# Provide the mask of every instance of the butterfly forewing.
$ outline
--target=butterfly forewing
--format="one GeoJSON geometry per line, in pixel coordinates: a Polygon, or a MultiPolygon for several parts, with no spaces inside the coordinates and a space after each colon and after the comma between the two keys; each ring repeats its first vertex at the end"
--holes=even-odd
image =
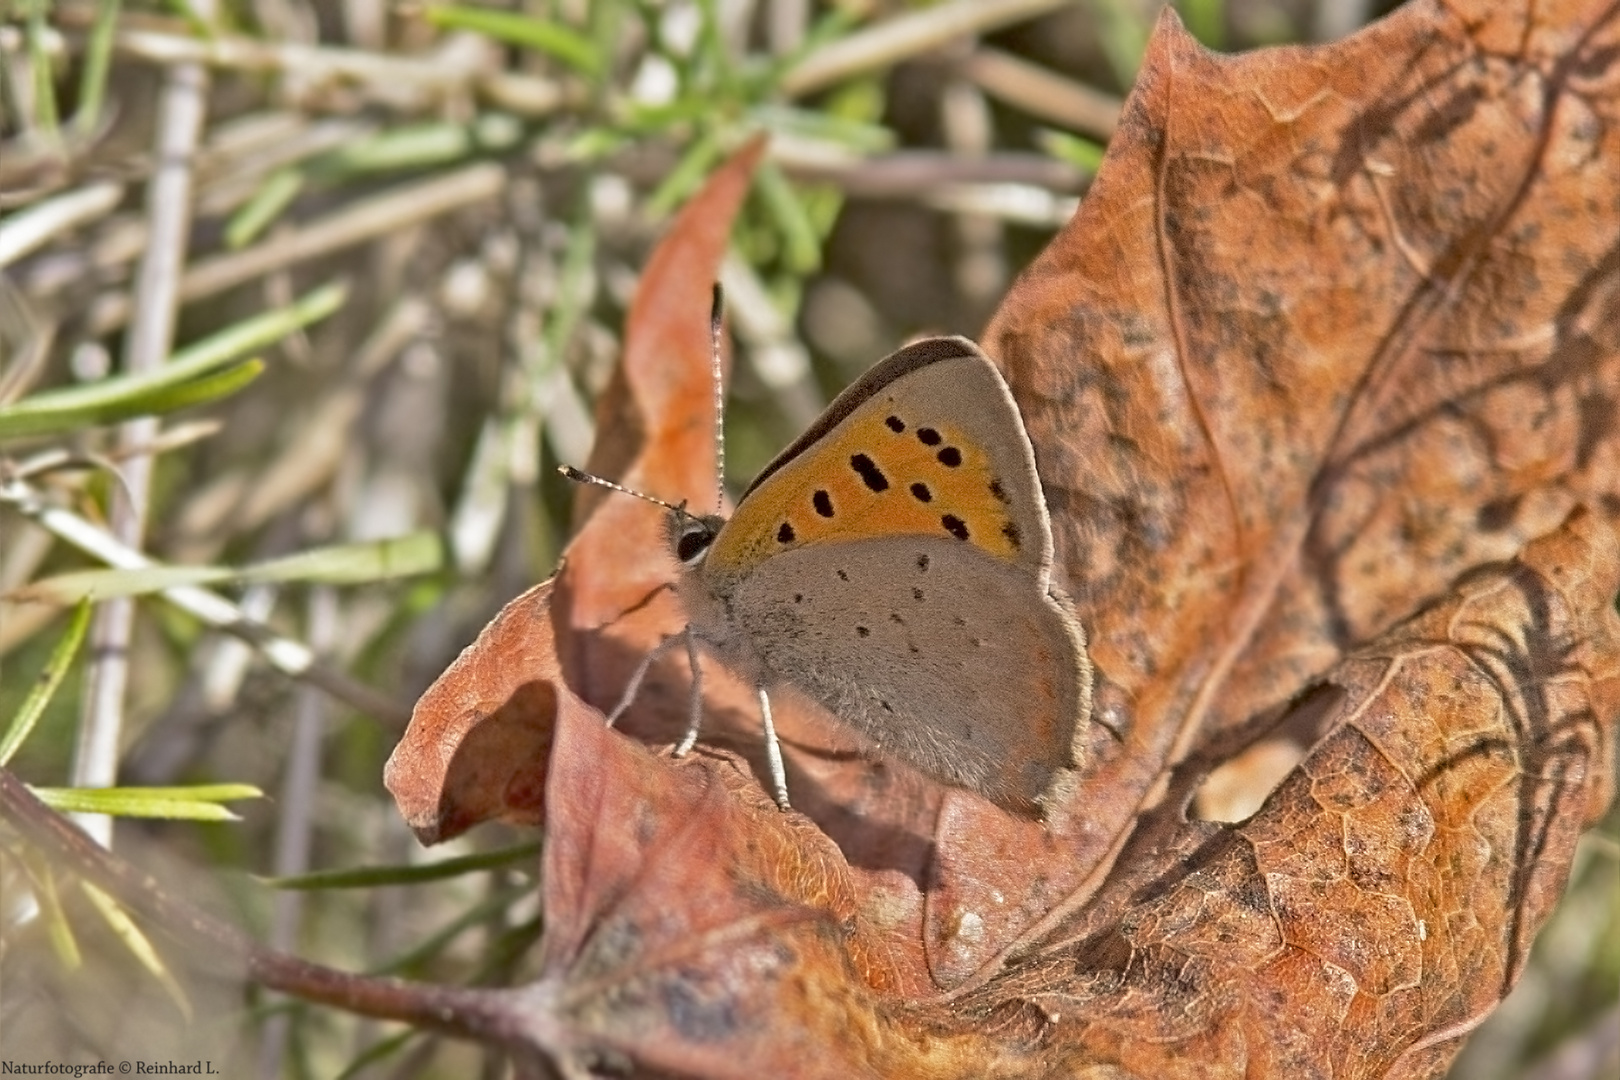
{"type": "Polygon", "coordinates": [[[1051,558],[1050,530],[1030,447],[1011,395],[988,359],[966,338],[929,339],[892,355],[836,399],[819,422],[761,473],[709,552],[706,573],[717,582],[740,579],[769,559],[799,548],[882,537],[932,536],[968,544],[997,559],[1026,568],[1044,588],[1051,558]]]}

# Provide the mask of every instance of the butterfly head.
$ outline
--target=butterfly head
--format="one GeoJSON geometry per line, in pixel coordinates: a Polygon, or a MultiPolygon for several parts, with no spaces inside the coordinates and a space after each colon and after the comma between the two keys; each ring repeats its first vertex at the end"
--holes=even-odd
{"type": "Polygon", "coordinates": [[[674,507],[666,517],[666,536],[670,549],[683,571],[696,569],[703,561],[726,519],[716,515],[694,515],[680,507],[674,507]]]}

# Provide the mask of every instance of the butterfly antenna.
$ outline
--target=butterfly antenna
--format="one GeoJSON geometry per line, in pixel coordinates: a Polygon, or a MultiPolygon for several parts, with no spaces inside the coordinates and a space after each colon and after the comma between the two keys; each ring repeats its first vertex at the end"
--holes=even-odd
{"type": "Polygon", "coordinates": [[[723,512],[725,495],[725,444],[723,427],[724,407],[724,392],[722,368],[721,347],[724,302],[722,285],[717,281],[713,285],[710,323],[712,376],[715,398],[715,431],[717,482],[717,513],[723,512]]]}
{"type": "Polygon", "coordinates": [[[568,465],[558,465],[558,472],[570,480],[576,482],[600,486],[644,500],[681,515],[691,517],[685,508],[685,502],[677,506],[642,492],[621,485],[578,469],[568,465]]]}

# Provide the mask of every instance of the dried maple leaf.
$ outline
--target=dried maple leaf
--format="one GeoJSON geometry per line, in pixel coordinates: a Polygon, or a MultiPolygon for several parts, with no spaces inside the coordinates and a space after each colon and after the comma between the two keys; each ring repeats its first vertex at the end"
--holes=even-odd
{"type": "MultiPolygon", "coordinates": [[[[646,649],[679,626],[657,508],[584,491],[585,522],[557,579],[515,601],[425,697],[388,778],[413,826],[436,838],[493,815],[546,820],[545,937],[539,980],[502,996],[508,1040],[565,1074],[1046,1076],[1434,1076],[1512,983],[1566,876],[1574,837],[1612,801],[1620,694],[1620,550],[1620,20],[1620,3],[1499,4],[1415,2],[1343,43],[1222,58],[1202,51],[1169,15],[1161,20],[1104,168],[1074,221],[1019,281],[984,335],[1025,414],[1053,516],[1062,585],[1076,598],[1098,674],[1090,756],[1080,788],[1042,826],[871,756],[811,707],[787,705],[778,717],[797,814],[780,814],[766,796],[752,696],[717,668],[706,668],[705,740],[688,760],[664,752],[687,722],[685,660],[659,663],[619,732],[601,722],[646,649]],[[1280,743],[1299,761],[1254,814],[1232,826],[1187,817],[1211,770],[1280,743]],[[498,721],[498,762],[468,747],[484,724],[498,721]],[[549,760],[514,761],[521,740],[551,745],[549,760]],[[472,775],[498,775],[500,792],[468,787],[472,775]]],[[[705,297],[752,160],[744,154],[686,211],[644,276],[592,469],[663,497],[706,506],[713,485],[705,297]]]]}

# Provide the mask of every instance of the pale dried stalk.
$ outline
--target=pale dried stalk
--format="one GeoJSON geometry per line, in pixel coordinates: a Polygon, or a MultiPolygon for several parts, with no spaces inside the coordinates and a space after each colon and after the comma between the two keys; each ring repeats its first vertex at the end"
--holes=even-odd
{"type": "MultiPolygon", "coordinates": [[[[388,725],[403,728],[410,710],[380,692],[318,662],[306,644],[281,636],[246,615],[240,607],[214,592],[197,586],[177,586],[161,590],[164,599],[206,624],[252,643],[272,666],[284,674],[317,685],[354,708],[388,725]]],[[[154,568],[162,564],[120,541],[108,532],[65,509],[51,505],[33,488],[20,481],[0,482],[0,501],[6,502],[66,542],[115,569],[136,570],[154,568]]]]}
{"type": "MultiPolygon", "coordinates": [[[[277,235],[255,247],[198,260],[181,280],[178,294],[181,302],[192,302],[281,269],[392,233],[445,213],[496,197],[505,182],[505,170],[495,163],[479,163],[427,180],[403,185],[277,235]]],[[[119,295],[98,301],[92,332],[98,335],[117,329],[132,314],[128,299],[119,295]]]]}
{"type": "Polygon", "coordinates": [[[788,97],[803,96],[849,78],[886,68],[904,60],[933,51],[955,39],[980,34],[1032,18],[1071,4],[1074,0],[954,0],[949,3],[886,20],[816,51],[784,75],[779,88],[788,97]]]}
{"type": "MultiPolygon", "coordinates": [[[[123,369],[130,375],[154,371],[166,361],[172,346],[181,272],[185,261],[190,221],[193,160],[206,119],[207,71],[198,64],[181,64],[168,71],[159,109],[154,171],[148,189],[149,238],[135,286],[134,316],[125,343],[123,369]]],[[[99,606],[92,629],[88,682],[69,782],[80,787],[105,787],[115,785],[135,608],[133,599],[119,598],[99,606]]],[[[121,469],[122,483],[113,489],[111,518],[114,536],[132,549],[141,548],[151,479],[152,456],[132,455],[121,469]]],[[[129,449],[152,443],[159,427],[156,417],[143,417],[124,424],[120,431],[120,444],[129,449]]],[[[78,815],[79,824],[104,846],[112,843],[112,819],[104,815],[78,815]]]]}
{"type": "Polygon", "coordinates": [[[1030,115],[1069,129],[1086,133],[1105,141],[1116,131],[1123,103],[1121,99],[1064,77],[1044,67],[996,49],[981,47],[961,62],[960,71],[987,93],[1030,115]]]}

